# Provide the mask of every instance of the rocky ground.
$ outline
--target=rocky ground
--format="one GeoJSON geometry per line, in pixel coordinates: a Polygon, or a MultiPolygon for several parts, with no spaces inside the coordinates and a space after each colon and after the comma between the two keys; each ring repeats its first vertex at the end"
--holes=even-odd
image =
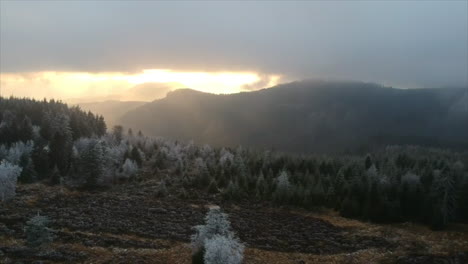
{"type": "Polygon", "coordinates": [[[39,184],[19,186],[15,200],[0,205],[0,263],[76,263],[190,263],[191,250],[188,244],[195,225],[202,224],[208,206],[218,204],[229,214],[233,229],[247,246],[244,263],[468,263],[468,232],[466,226],[453,226],[451,231],[433,232],[422,226],[409,224],[391,225],[376,225],[342,218],[331,212],[312,213],[304,210],[272,207],[268,204],[243,202],[235,204],[224,202],[217,196],[204,195],[190,198],[180,198],[177,194],[160,197],[155,196],[158,181],[147,181],[123,184],[110,189],[92,192],[74,191],[59,187],[52,187],[39,184]],[[27,220],[38,213],[51,219],[50,227],[55,230],[55,240],[50,246],[41,250],[32,251],[25,246],[24,226],[27,220]]]}

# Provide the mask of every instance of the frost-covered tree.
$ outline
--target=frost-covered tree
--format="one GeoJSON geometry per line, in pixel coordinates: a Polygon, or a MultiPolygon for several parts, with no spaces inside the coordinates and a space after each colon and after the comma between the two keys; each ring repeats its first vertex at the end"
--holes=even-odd
{"type": "Polygon", "coordinates": [[[14,197],[16,193],[16,188],[17,180],[20,175],[22,170],[19,166],[15,165],[13,165],[5,161],[4,161],[0,163],[0,199],[1,201],[5,201],[10,199],[14,197]]]}
{"type": "Polygon", "coordinates": [[[119,175],[122,178],[129,178],[135,176],[139,169],[137,163],[127,158],[122,166],[122,169],[119,175]]]}
{"type": "Polygon", "coordinates": [[[204,245],[205,240],[212,238],[214,235],[229,236],[233,235],[230,224],[227,214],[223,213],[219,207],[215,207],[210,209],[205,217],[205,224],[201,225],[195,226],[196,233],[192,236],[191,241],[192,248],[195,252],[200,250],[204,245]]]}
{"type": "Polygon", "coordinates": [[[226,166],[232,165],[234,160],[234,156],[231,152],[224,148],[221,150],[219,162],[221,166],[225,167],[226,166]]]}
{"type": "Polygon", "coordinates": [[[32,141],[23,142],[19,141],[12,144],[11,144],[9,148],[5,146],[2,146],[0,152],[0,160],[3,159],[14,165],[19,165],[20,162],[23,156],[26,156],[26,159],[30,157],[34,147],[34,142],[32,141]]]}
{"type": "Polygon", "coordinates": [[[289,180],[289,176],[287,172],[288,171],[282,170],[276,180],[277,182],[275,191],[273,195],[276,202],[281,203],[288,203],[291,192],[292,187],[289,180]]]}
{"type": "Polygon", "coordinates": [[[26,224],[25,231],[27,239],[27,245],[32,248],[37,248],[45,246],[53,241],[53,237],[52,230],[48,228],[49,220],[46,216],[37,215],[30,219],[26,224]]]}
{"type": "Polygon", "coordinates": [[[204,245],[205,249],[204,258],[204,264],[238,264],[242,263],[244,250],[245,246],[236,239],[232,237],[228,237],[216,235],[211,238],[206,240],[204,245]]]}
{"type": "Polygon", "coordinates": [[[217,262],[223,260],[229,260],[231,261],[242,260],[242,256],[244,247],[237,240],[234,233],[231,229],[227,214],[223,213],[219,207],[215,207],[210,209],[205,217],[205,224],[196,226],[195,228],[196,232],[191,238],[191,244],[193,251],[193,263],[241,263],[239,262],[217,262]],[[209,251],[206,247],[207,244],[209,247],[209,251]],[[217,243],[223,243],[221,244],[215,244],[217,243]]]}

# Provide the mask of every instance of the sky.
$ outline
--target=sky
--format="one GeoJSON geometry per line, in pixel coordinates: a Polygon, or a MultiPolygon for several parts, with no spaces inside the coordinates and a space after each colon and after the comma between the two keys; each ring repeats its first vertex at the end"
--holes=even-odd
{"type": "MultiPolygon", "coordinates": [[[[255,90],[272,86],[278,83],[306,79],[334,79],[372,82],[402,88],[468,86],[468,1],[260,1],[256,2],[194,1],[7,1],[1,0],[0,5],[0,83],[3,95],[67,98],[116,98],[125,101],[127,94],[138,94],[134,87],[150,82],[156,90],[160,87],[189,88],[215,93],[230,93],[255,90]]],[[[143,99],[153,99],[146,93],[143,99]]]]}

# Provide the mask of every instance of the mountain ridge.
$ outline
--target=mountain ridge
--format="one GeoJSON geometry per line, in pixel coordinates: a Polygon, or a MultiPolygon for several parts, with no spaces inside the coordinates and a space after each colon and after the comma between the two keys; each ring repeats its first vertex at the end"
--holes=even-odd
{"type": "Polygon", "coordinates": [[[283,150],[297,152],[317,152],[321,153],[366,150],[379,146],[390,144],[409,144],[456,148],[467,148],[468,140],[461,136],[465,131],[468,135],[468,113],[450,114],[450,109],[460,104],[457,100],[464,97],[466,90],[457,88],[399,89],[371,83],[353,82],[303,81],[284,84],[252,92],[222,95],[209,94],[189,89],[177,90],[169,93],[166,97],[137,107],[125,113],[118,121],[125,126],[139,129],[151,136],[160,136],[183,140],[194,140],[198,143],[233,146],[240,145],[283,150]]]}

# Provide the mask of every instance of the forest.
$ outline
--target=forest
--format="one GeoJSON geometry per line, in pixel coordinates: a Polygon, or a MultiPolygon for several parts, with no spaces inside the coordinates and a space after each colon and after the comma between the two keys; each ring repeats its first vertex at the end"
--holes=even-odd
{"type": "Polygon", "coordinates": [[[330,208],[338,211],[342,216],[381,223],[412,221],[426,224],[437,230],[444,229],[450,221],[468,223],[468,153],[414,146],[389,146],[365,155],[304,155],[252,149],[243,147],[231,148],[214,148],[207,145],[200,146],[192,142],[181,142],[159,138],[151,138],[116,125],[108,133],[104,118],[57,101],[38,101],[30,99],[0,98],[1,121],[0,126],[0,198],[4,201],[14,198],[16,184],[26,184],[39,181],[52,185],[61,185],[77,189],[94,189],[107,188],[123,182],[137,180],[145,175],[155,175],[168,172],[155,191],[159,196],[171,191],[183,197],[195,196],[201,192],[221,196],[227,201],[264,201],[276,206],[292,206],[315,210],[330,208]]]}

